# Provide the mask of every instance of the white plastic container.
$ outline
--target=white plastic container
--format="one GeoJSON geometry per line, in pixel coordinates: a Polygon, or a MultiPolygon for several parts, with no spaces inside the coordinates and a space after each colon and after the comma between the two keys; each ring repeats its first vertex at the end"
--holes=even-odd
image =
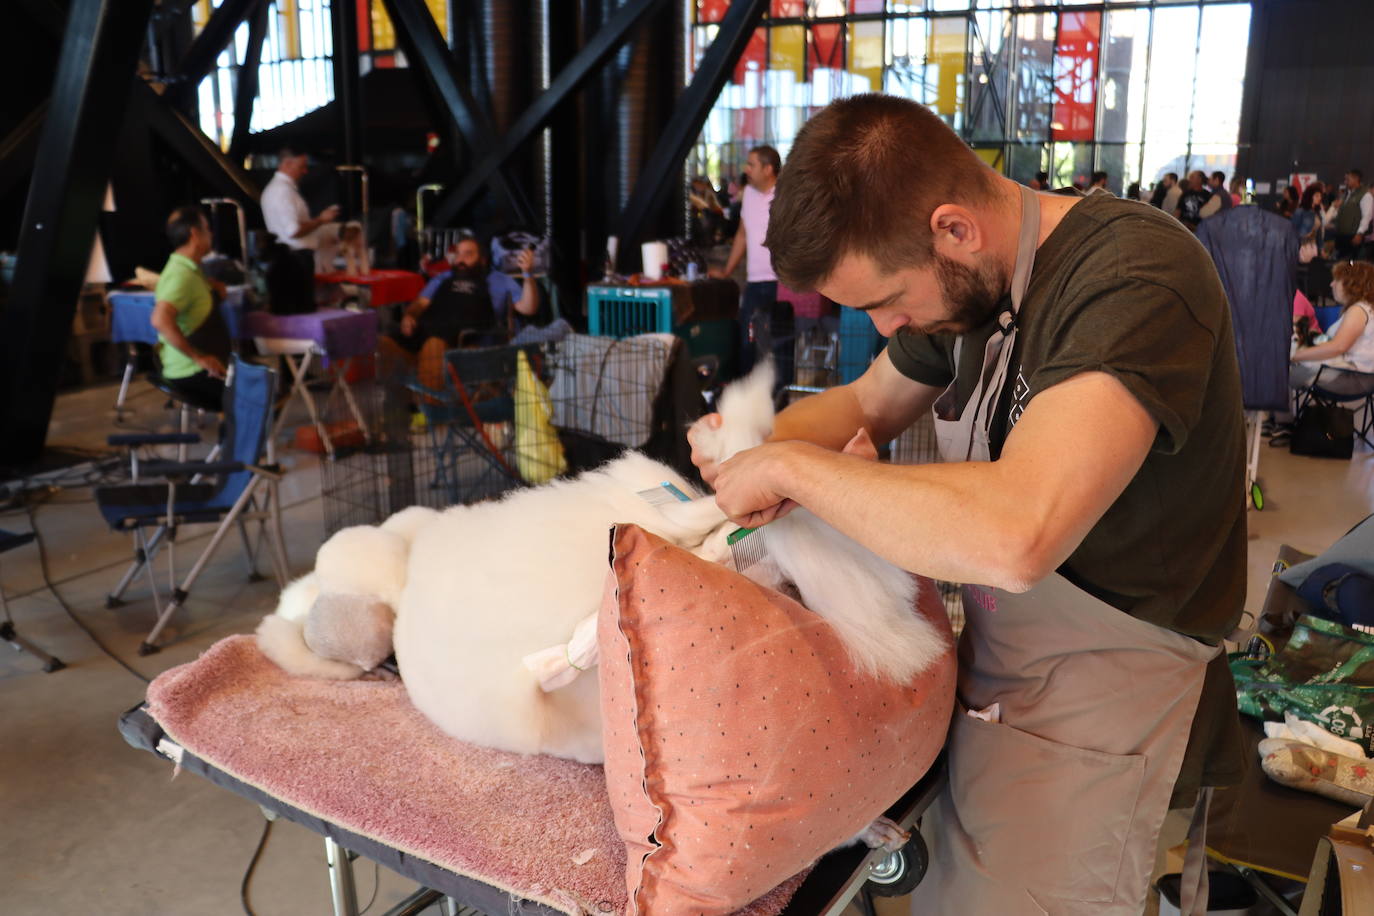
{"type": "Polygon", "coordinates": [[[665,242],[655,241],[642,244],[643,277],[648,280],[661,280],[664,275],[664,269],[669,262],[668,247],[665,242]]]}

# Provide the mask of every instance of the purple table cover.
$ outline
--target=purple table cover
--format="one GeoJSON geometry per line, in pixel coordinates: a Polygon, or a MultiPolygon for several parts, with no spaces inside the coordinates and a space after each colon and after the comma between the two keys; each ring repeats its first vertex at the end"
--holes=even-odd
{"type": "Polygon", "coordinates": [[[353,312],[340,309],[323,309],[315,312],[293,315],[275,315],[265,312],[252,312],[245,315],[243,320],[244,336],[283,339],[307,339],[313,341],[328,358],[337,359],[374,354],[377,342],[377,316],[375,312],[353,312]]]}

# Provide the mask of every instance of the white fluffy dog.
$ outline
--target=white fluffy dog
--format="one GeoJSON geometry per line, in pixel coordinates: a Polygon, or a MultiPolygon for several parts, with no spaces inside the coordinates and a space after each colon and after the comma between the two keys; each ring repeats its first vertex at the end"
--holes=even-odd
{"type": "MultiPolygon", "coordinates": [[[[515,492],[500,500],[442,511],[407,509],[378,528],[344,529],[322,547],[315,572],[285,589],[278,611],[258,629],[263,650],[290,672],[320,677],[354,677],[379,659],[375,643],[343,660],[328,639],[309,640],[311,615],[338,594],[355,619],[375,625],[381,604],[395,608],[394,648],[406,687],[415,705],[444,731],[464,741],[524,753],[545,753],[591,763],[603,762],[597,680],[583,676],[547,693],[524,659],[572,638],[575,628],[599,608],[607,569],[607,531],[614,524],[632,523],[715,562],[731,561],[724,537],[733,529],[710,497],[655,506],[638,494],[668,481],[689,495],[696,495],[687,482],[665,465],[634,452],[578,477],[515,492]],[[403,572],[395,564],[408,541],[408,563],[403,572]]],[[[938,632],[914,611],[915,579],[801,509],[752,534],[763,539],[768,559],[745,573],[768,584],[794,583],[805,605],[830,620],[861,668],[902,683],[924,669],[944,648],[938,632]]],[[[719,460],[762,442],[772,427],[772,368],[767,365],[727,390],[720,402],[723,424],[706,446],[719,460]]]]}

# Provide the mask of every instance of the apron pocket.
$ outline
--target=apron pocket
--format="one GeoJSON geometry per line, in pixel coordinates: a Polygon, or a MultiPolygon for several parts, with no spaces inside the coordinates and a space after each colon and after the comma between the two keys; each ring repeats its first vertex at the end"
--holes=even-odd
{"type": "Polygon", "coordinates": [[[1116,755],[1059,744],[1003,724],[981,721],[961,712],[952,727],[950,742],[950,785],[955,812],[984,869],[996,880],[1067,901],[1107,903],[1114,899],[1119,873],[1145,771],[1145,757],[1116,755]]]}

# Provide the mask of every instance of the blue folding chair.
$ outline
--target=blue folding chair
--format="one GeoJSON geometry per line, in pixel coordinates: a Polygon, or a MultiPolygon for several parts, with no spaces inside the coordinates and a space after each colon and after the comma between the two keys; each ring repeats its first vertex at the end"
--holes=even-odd
{"type": "Polygon", "coordinates": [[[435,464],[433,487],[443,490],[448,505],[468,504],[496,496],[525,483],[515,467],[509,442],[498,444],[487,431],[488,424],[513,423],[515,416],[514,397],[518,346],[449,350],[445,355],[446,385],[438,391],[416,383],[409,384],[424,416],[435,464]]]}
{"type": "Polygon", "coordinates": [[[95,488],[97,508],[113,530],[134,534],[136,558],[106,602],[109,607],[121,605],[123,592],[141,569],[146,569],[158,618],[139,650],[141,656],[157,651],[156,641],[172,614],[188,600],[190,589],[232,526],[240,528],[252,578],[257,578],[256,551],[250,546],[245,522],[259,522],[259,544],[265,535],[270,542],[275,578],[285,588],[289,571],[282,532],[278,483],[283,475],[276,463],[270,431],[276,379],[273,371],[234,356],[227,375],[221,443],[207,460],[194,462],[141,460],[137,449],[155,445],[184,445],[200,441],[194,433],[128,434],[109,436],[108,444],[130,448],[132,480],[129,484],[95,488]],[[178,526],[193,523],[219,523],[209,542],[179,587],[176,583],[175,545],[178,526]],[[161,547],[167,547],[171,600],[162,607],[152,564],[161,547]]]}

